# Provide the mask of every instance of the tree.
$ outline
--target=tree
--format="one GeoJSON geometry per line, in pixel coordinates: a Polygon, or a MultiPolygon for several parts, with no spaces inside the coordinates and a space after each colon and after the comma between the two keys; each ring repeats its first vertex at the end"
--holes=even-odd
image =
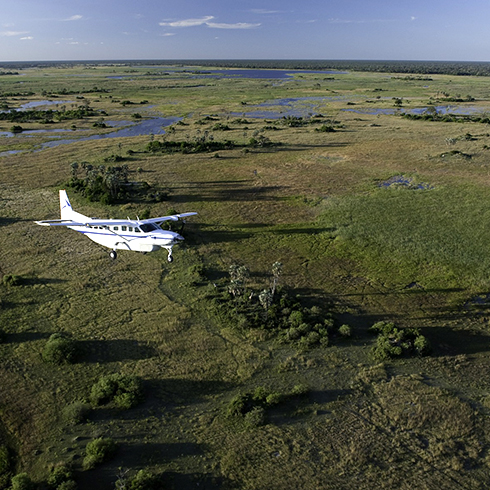
{"type": "Polygon", "coordinates": [[[274,296],[279,279],[280,276],[282,272],[283,263],[276,261],[272,266],[273,279],[272,282],[271,293],[272,297],[274,296]]]}

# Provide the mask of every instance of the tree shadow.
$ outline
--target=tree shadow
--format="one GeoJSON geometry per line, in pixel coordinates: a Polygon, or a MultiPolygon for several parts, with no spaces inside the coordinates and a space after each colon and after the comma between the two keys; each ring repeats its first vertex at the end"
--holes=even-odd
{"type": "Polygon", "coordinates": [[[3,343],[21,343],[35,341],[49,338],[52,333],[32,332],[20,332],[16,333],[8,333],[4,334],[4,338],[3,343]]]}
{"type": "Polygon", "coordinates": [[[148,402],[161,404],[162,402],[169,408],[180,405],[189,405],[199,403],[209,396],[220,394],[234,386],[234,384],[228,382],[216,380],[202,380],[172,379],[151,379],[146,382],[146,390],[149,395],[148,402]]]}
{"type": "Polygon", "coordinates": [[[157,349],[146,343],[142,343],[134,340],[124,339],[117,339],[115,340],[84,340],[78,341],[80,348],[83,362],[92,363],[103,363],[118,362],[128,360],[136,360],[147,359],[158,355],[157,349]]]}
{"type": "Polygon", "coordinates": [[[431,343],[432,347],[431,357],[436,357],[455,356],[465,354],[470,355],[490,351],[490,336],[474,330],[460,330],[445,326],[440,327],[429,327],[421,329],[421,333],[427,337],[431,343]]]}
{"type": "Polygon", "coordinates": [[[334,402],[351,394],[352,390],[348,389],[340,390],[336,390],[309,391],[306,395],[300,396],[292,397],[281,403],[267,412],[267,421],[277,426],[286,425],[291,425],[297,423],[302,422],[301,415],[307,415],[314,410],[317,415],[328,414],[328,408],[324,407],[320,408],[318,407],[334,402]]]}
{"type": "Polygon", "coordinates": [[[48,278],[37,277],[33,278],[22,278],[22,285],[30,286],[41,285],[46,285],[57,284],[66,283],[67,281],[62,279],[54,278],[48,278]]]}
{"type": "MultiPolygon", "coordinates": [[[[199,458],[205,455],[201,445],[192,442],[172,443],[152,443],[146,444],[129,442],[119,444],[114,459],[90,471],[78,472],[76,478],[79,488],[90,488],[94,490],[105,490],[113,487],[119,475],[125,470],[130,470],[128,476],[133,478],[137,471],[150,467],[166,465],[181,458],[199,458]]],[[[230,489],[235,488],[229,480],[224,477],[195,472],[191,473],[179,473],[175,471],[166,471],[157,475],[159,483],[158,488],[175,488],[188,489],[192,488],[209,489],[230,489]]]]}

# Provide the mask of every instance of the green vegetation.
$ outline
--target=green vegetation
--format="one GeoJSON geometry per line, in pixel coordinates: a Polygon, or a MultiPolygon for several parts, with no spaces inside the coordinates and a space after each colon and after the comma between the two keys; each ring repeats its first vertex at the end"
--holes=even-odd
{"type": "Polygon", "coordinates": [[[89,442],[86,448],[86,454],[83,460],[83,470],[92,470],[98,465],[112,458],[115,452],[117,447],[113,439],[100,437],[89,442]]]}
{"type": "Polygon", "coordinates": [[[20,123],[24,132],[0,139],[0,358],[0,488],[104,489],[183,488],[251,489],[296,488],[306,489],[484,488],[489,479],[490,430],[488,424],[490,393],[485,375],[489,369],[490,257],[489,133],[482,122],[490,111],[486,64],[283,61],[263,61],[228,62],[228,66],[341,69],[342,73],[297,73],[281,80],[210,76],[207,66],[159,62],[4,64],[6,70],[20,73],[0,76],[1,106],[27,115],[25,121],[0,120],[1,133],[20,123]],[[33,221],[59,218],[58,189],[67,188],[74,209],[88,216],[117,218],[155,216],[197,211],[186,223],[168,223],[186,238],[174,251],[175,262],[168,264],[164,250],[145,255],[121,251],[116,261],[108,260],[106,250],[70,229],[38,227],[33,221]],[[146,135],[117,137],[119,126],[152,122],[156,113],[170,118],[163,134],[160,120],[146,135]],[[56,110],[21,111],[26,103],[59,100],[56,110]],[[462,114],[446,119],[437,107],[451,103],[462,114]],[[415,109],[427,112],[417,119],[399,116],[415,109]]]}
{"type": "Polygon", "coordinates": [[[60,333],[55,333],[50,336],[43,349],[42,353],[42,357],[45,362],[59,365],[64,364],[70,364],[76,361],[76,360],[79,355],[79,350],[76,341],[66,334],[60,333]]]}
{"type": "Polygon", "coordinates": [[[106,404],[113,401],[116,406],[121,409],[128,409],[133,407],[142,401],[143,395],[141,383],[138,377],[118,374],[115,374],[101,377],[96,384],[92,386],[90,397],[91,402],[96,406],[106,404]]]}

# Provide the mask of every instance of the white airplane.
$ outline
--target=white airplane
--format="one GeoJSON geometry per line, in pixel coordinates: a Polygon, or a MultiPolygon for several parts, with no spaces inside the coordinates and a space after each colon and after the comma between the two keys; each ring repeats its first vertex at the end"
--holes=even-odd
{"type": "Polygon", "coordinates": [[[164,247],[168,253],[168,261],[172,263],[172,247],[180,241],[185,240],[182,236],[175,232],[164,230],[158,225],[168,220],[172,221],[198,214],[195,212],[191,212],[143,220],[101,219],[87,217],[73,210],[65,190],[59,190],[60,199],[61,219],[39,221],[35,221],[38,225],[47,226],[65,226],[83,234],[95,242],[112,249],[109,256],[113,259],[117,258],[117,249],[135,251],[146,253],[155,251],[164,247]]]}

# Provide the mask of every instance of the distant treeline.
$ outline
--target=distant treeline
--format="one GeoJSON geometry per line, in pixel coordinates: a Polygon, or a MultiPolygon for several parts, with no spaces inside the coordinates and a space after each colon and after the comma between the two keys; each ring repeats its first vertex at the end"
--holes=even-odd
{"type": "Polygon", "coordinates": [[[211,60],[125,60],[83,61],[19,62],[6,62],[0,63],[0,68],[12,70],[16,70],[34,67],[51,67],[55,66],[66,67],[81,65],[86,67],[101,66],[146,66],[150,65],[157,66],[199,66],[231,68],[264,69],[326,70],[384,72],[393,73],[422,74],[439,74],[485,76],[490,76],[490,62],[425,61],[348,60],[211,60]]]}

